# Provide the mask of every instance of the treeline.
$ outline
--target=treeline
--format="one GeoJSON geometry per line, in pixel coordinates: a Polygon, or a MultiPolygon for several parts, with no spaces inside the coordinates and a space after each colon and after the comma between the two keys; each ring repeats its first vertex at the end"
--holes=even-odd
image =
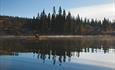
{"type": "Polygon", "coordinates": [[[59,8],[58,12],[56,12],[55,7],[53,7],[53,11],[52,15],[51,13],[46,14],[44,9],[41,13],[38,13],[37,17],[34,17],[30,19],[31,18],[23,18],[15,17],[11,17],[3,18],[6,16],[0,16],[0,27],[1,25],[0,29],[2,29],[1,31],[8,33],[8,32],[12,34],[12,33],[15,34],[32,34],[30,35],[35,34],[46,34],[50,35],[48,34],[59,35],[89,35],[106,34],[114,34],[115,28],[115,21],[113,22],[112,22],[108,19],[104,18],[103,20],[98,20],[92,19],[90,20],[86,18],[84,19],[79,16],[79,13],[78,16],[74,17],[72,16],[70,12],[66,12],[65,10],[60,7],[59,8]]]}

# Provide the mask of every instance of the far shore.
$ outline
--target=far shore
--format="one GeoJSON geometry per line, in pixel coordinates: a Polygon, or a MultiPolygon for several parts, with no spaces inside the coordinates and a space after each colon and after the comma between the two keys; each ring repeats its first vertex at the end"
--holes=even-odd
{"type": "Polygon", "coordinates": [[[97,40],[115,40],[115,36],[113,35],[40,35],[37,37],[33,36],[35,35],[28,36],[24,36],[10,35],[3,35],[5,36],[0,36],[0,39],[13,39],[11,38],[20,39],[30,39],[31,41],[31,39],[35,40],[33,39],[38,40],[59,40],[57,39],[64,40],[73,40],[76,39],[74,40],[79,39],[92,40],[90,39],[97,40]]]}

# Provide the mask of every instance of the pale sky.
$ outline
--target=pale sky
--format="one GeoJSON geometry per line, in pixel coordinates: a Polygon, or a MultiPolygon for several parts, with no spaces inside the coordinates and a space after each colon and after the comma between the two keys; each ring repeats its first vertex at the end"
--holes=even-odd
{"type": "Polygon", "coordinates": [[[44,8],[46,12],[46,13],[51,12],[52,14],[52,10],[53,6],[55,6],[57,11],[59,7],[60,6],[67,11],[70,11],[73,16],[75,16],[79,14],[80,14],[81,17],[92,18],[96,19],[100,19],[100,20],[104,18],[104,17],[110,19],[110,20],[114,20],[115,18],[115,13],[114,15],[115,9],[115,0],[0,0],[0,15],[18,16],[25,17],[31,17],[36,16],[38,12],[41,12],[44,8]]]}
{"type": "Polygon", "coordinates": [[[75,15],[77,16],[79,12],[79,15],[83,17],[84,19],[85,17],[90,19],[93,18],[99,20],[97,19],[101,19],[102,20],[105,16],[107,19],[114,20],[115,18],[115,8],[113,3],[106,3],[108,4],[103,4],[97,5],[87,6],[75,8],[68,9],[68,12],[69,10],[72,14],[72,15],[76,16],[75,15]]]}

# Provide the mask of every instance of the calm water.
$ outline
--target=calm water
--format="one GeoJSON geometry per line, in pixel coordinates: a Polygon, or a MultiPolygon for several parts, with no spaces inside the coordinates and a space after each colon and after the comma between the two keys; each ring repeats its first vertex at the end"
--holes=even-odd
{"type": "Polygon", "coordinates": [[[18,39],[0,39],[0,70],[115,70],[115,41],[111,40],[107,41],[109,40],[102,41],[98,40],[61,40],[49,40],[41,41],[18,39]]]}

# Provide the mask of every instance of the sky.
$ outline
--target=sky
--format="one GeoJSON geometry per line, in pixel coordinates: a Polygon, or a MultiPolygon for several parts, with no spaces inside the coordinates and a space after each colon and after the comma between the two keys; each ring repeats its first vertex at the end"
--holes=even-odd
{"type": "Polygon", "coordinates": [[[44,8],[46,12],[47,13],[51,12],[52,14],[52,10],[53,6],[55,6],[57,11],[58,11],[59,6],[60,6],[67,11],[70,11],[73,16],[77,16],[79,14],[81,17],[86,18],[84,17],[91,19],[91,18],[98,19],[100,20],[104,18],[104,17],[110,19],[110,20],[114,20],[115,18],[115,13],[114,15],[115,9],[115,0],[0,0],[0,15],[16,16],[23,17],[30,17],[30,18],[34,16],[37,16],[37,13],[42,11],[44,8]]]}

